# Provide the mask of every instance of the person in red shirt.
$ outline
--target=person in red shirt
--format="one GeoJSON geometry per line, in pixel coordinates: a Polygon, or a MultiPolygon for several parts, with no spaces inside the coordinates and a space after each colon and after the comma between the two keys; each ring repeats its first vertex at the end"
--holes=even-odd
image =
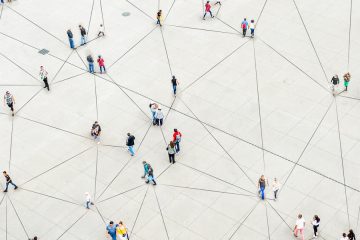
{"type": "Polygon", "coordinates": [[[176,129],[174,129],[173,137],[173,141],[175,144],[176,152],[178,153],[180,150],[180,143],[182,136],[181,132],[176,129]]]}
{"type": "Polygon", "coordinates": [[[210,2],[208,0],[207,3],[205,5],[205,12],[203,18],[204,21],[205,19],[205,15],[206,17],[207,13],[210,13],[211,18],[215,17],[212,15],[210,2]]]}
{"type": "Polygon", "coordinates": [[[100,69],[100,73],[102,74],[103,72],[106,73],[105,65],[104,63],[104,59],[100,56],[102,55],[99,55],[97,61],[99,65],[100,69]]]}

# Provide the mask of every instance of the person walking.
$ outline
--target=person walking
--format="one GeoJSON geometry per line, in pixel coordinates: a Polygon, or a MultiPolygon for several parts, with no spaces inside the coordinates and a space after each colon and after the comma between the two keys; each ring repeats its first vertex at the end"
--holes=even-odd
{"type": "Polygon", "coordinates": [[[175,145],[173,141],[170,141],[170,142],[166,149],[168,151],[169,161],[170,163],[174,164],[175,162],[175,156],[176,152],[175,145]]]}
{"type": "Polygon", "coordinates": [[[119,239],[128,240],[129,240],[128,231],[126,227],[122,221],[119,221],[119,223],[117,229],[117,233],[119,237],[119,239]]]}
{"type": "Polygon", "coordinates": [[[126,146],[128,146],[128,151],[129,151],[131,156],[134,156],[134,145],[135,137],[129,133],[127,133],[127,137],[128,135],[126,142],[126,146]]]}
{"type": "Polygon", "coordinates": [[[102,24],[100,24],[98,34],[97,36],[100,37],[101,36],[105,36],[104,29],[104,25],[102,24]]]}
{"type": "Polygon", "coordinates": [[[162,10],[159,10],[157,13],[157,18],[156,16],[157,20],[157,23],[155,23],[161,27],[162,26],[161,22],[162,16],[162,10]]]}
{"type": "Polygon", "coordinates": [[[222,6],[221,1],[216,1],[214,5],[215,5],[219,4],[221,7],[221,4],[222,6]]]}
{"type": "Polygon", "coordinates": [[[249,26],[251,33],[251,37],[253,38],[254,37],[255,27],[255,21],[252,19],[250,22],[249,26]]]}
{"type": "Polygon", "coordinates": [[[152,116],[153,125],[156,125],[156,112],[158,108],[158,105],[155,103],[150,103],[149,107],[151,112],[152,116]]]}
{"type": "Polygon", "coordinates": [[[347,91],[348,89],[348,87],[351,76],[349,72],[345,73],[343,77],[344,79],[344,84],[345,90],[343,91],[347,91]]]}
{"type": "Polygon", "coordinates": [[[350,239],[348,240],[356,240],[356,237],[353,230],[351,229],[350,228],[348,235],[346,236],[350,239]]]}
{"type": "Polygon", "coordinates": [[[90,209],[90,205],[94,205],[95,204],[91,201],[91,197],[88,191],[87,193],[86,191],[85,196],[86,208],[89,209],[90,209]]]}
{"type": "Polygon", "coordinates": [[[241,24],[241,26],[243,33],[243,38],[244,36],[245,38],[246,34],[248,27],[248,23],[246,18],[245,17],[241,24]]]}
{"type": "Polygon", "coordinates": [[[106,69],[105,67],[104,60],[101,55],[99,55],[97,60],[100,70],[101,75],[103,72],[106,73],[106,69]]]}
{"type": "Polygon", "coordinates": [[[314,233],[313,236],[313,238],[317,238],[318,234],[318,229],[320,222],[320,217],[319,219],[318,215],[315,215],[313,218],[312,224],[314,233]]]}
{"type": "Polygon", "coordinates": [[[8,91],[7,90],[4,96],[4,107],[6,102],[6,104],[10,109],[12,112],[12,116],[14,116],[14,111],[15,99],[12,94],[8,91]]]}
{"type": "Polygon", "coordinates": [[[10,183],[13,187],[14,185],[14,190],[16,190],[18,188],[17,185],[12,182],[12,180],[9,175],[6,171],[3,171],[3,174],[6,180],[6,187],[4,191],[2,192],[6,192],[8,191],[8,187],[10,183]]]}
{"type": "Polygon", "coordinates": [[[304,240],[304,234],[305,224],[306,222],[302,215],[303,214],[299,214],[297,220],[296,219],[296,224],[294,230],[294,236],[297,237],[298,237],[298,233],[300,232],[302,239],[303,240],[304,240]]]}
{"type": "Polygon", "coordinates": [[[144,178],[148,175],[150,164],[149,164],[145,161],[141,162],[143,163],[144,173],[143,177],[142,175],[141,178],[144,178]]]}
{"type": "Polygon", "coordinates": [[[349,239],[346,234],[347,233],[342,233],[342,238],[341,236],[340,240],[349,240],[349,239]]]}
{"type": "Polygon", "coordinates": [[[155,182],[153,171],[153,169],[149,164],[148,175],[146,182],[147,184],[151,182],[154,184],[152,185],[157,185],[156,180],[155,182]]]}
{"type": "Polygon", "coordinates": [[[278,192],[280,188],[280,184],[278,180],[276,179],[278,178],[274,178],[274,180],[272,184],[274,196],[274,201],[276,201],[278,196],[278,192]]]}
{"type": "Polygon", "coordinates": [[[101,128],[98,122],[96,120],[92,126],[91,131],[91,136],[93,136],[95,141],[97,141],[99,145],[100,141],[101,128]]]}
{"type": "Polygon", "coordinates": [[[158,107],[158,111],[157,111],[155,116],[156,120],[156,125],[158,126],[162,126],[163,122],[164,115],[163,114],[160,107],[159,109],[158,107]]]}
{"type": "Polygon", "coordinates": [[[110,237],[113,239],[111,240],[116,240],[116,229],[118,226],[116,223],[115,225],[113,221],[110,221],[108,225],[106,226],[106,230],[108,237],[110,237]]]}
{"type": "Polygon", "coordinates": [[[179,131],[175,128],[174,130],[173,137],[173,141],[175,144],[176,149],[176,153],[178,153],[180,150],[180,144],[182,136],[181,132],[179,131]]]}
{"type": "Polygon", "coordinates": [[[258,192],[261,196],[262,200],[266,199],[265,198],[265,189],[266,185],[269,185],[267,179],[263,176],[265,175],[261,175],[261,176],[258,181],[258,188],[259,188],[258,192]]]}
{"type": "Polygon", "coordinates": [[[87,60],[89,67],[89,71],[90,73],[94,73],[94,61],[91,55],[89,55],[87,56],[87,60]]]}
{"type": "Polygon", "coordinates": [[[81,38],[80,44],[81,46],[85,44],[86,44],[86,36],[87,34],[85,28],[81,25],[79,25],[79,27],[81,38]]]}
{"type": "Polygon", "coordinates": [[[40,66],[40,70],[39,74],[41,79],[44,83],[46,85],[43,87],[48,89],[49,92],[50,88],[49,90],[48,78],[47,77],[48,73],[43,66],[40,66]]]}
{"type": "Polygon", "coordinates": [[[72,49],[76,48],[74,46],[73,34],[71,30],[69,29],[67,30],[67,34],[69,41],[71,50],[72,49]]]}
{"type": "Polygon", "coordinates": [[[331,81],[332,85],[331,88],[334,95],[337,88],[337,86],[339,83],[339,78],[337,74],[336,74],[332,77],[331,81]]]}
{"type": "Polygon", "coordinates": [[[172,76],[171,83],[172,83],[173,93],[175,97],[176,95],[177,87],[179,84],[179,83],[175,76],[172,76]]]}
{"type": "Polygon", "coordinates": [[[207,14],[208,12],[210,14],[211,18],[214,18],[213,14],[212,16],[210,1],[207,1],[205,5],[205,12],[203,18],[204,21],[207,14]]]}

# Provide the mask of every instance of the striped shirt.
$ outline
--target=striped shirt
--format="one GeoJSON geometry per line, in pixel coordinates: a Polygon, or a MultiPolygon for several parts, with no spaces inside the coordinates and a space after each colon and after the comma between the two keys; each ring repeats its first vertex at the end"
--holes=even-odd
{"type": "Polygon", "coordinates": [[[9,105],[13,103],[13,96],[9,93],[10,94],[6,94],[4,95],[4,99],[5,99],[7,104],[9,105]]]}

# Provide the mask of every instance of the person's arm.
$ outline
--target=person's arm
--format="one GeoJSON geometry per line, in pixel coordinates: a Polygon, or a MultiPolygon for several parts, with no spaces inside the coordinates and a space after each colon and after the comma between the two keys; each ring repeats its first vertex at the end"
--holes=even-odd
{"type": "Polygon", "coordinates": [[[177,79],[176,81],[177,85],[179,85],[179,81],[177,79]]]}
{"type": "Polygon", "coordinates": [[[12,97],[12,101],[15,106],[15,99],[13,95],[12,97]]]}

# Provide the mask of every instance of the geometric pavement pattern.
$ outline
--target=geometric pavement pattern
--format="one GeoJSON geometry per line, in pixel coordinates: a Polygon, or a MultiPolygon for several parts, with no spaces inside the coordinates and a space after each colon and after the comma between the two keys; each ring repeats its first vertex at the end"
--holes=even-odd
{"type": "Polygon", "coordinates": [[[131,239],[290,239],[297,214],[301,212],[307,220],[306,238],[313,236],[309,222],[315,213],[321,217],[320,233],[321,239],[337,239],[340,233],[349,229],[359,230],[360,182],[358,157],[360,153],[360,84],[357,80],[360,70],[356,65],[360,60],[360,1],[320,0],[297,0],[223,1],[222,6],[213,7],[214,19],[201,20],[204,1],[174,0],[132,0],[20,1],[1,5],[0,36],[1,71],[0,92],[10,91],[16,98],[16,116],[11,117],[6,106],[1,109],[0,169],[8,171],[20,189],[0,195],[0,239],[26,239],[35,235],[42,239],[104,239],[105,227],[109,220],[123,220],[129,228],[131,239]],[[265,174],[270,182],[276,176],[282,185],[278,201],[273,201],[270,187],[265,202],[258,199],[256,183],[261,174],[265,174]],[[165,148],[175,126],[183,133],[182,151],[177,157],[177,163],[170,166],[165,148]],[[334,73],[341,75],[349,70],[353,77],[348,91],[332,97],[328,81],[334,73]],[[68,48],[66,30],[72,27],[75,43],[79,43],[78,24],[88,29],[90,43],[75,50],[68,48]],[[108,74],[87,73],[86,56],[90,53],[104,56],[108,74]],[[163,127],[152,127],[148,105],[153,101],[161,104],[166,116],[163,127]],[[243,17],[257,21],[256,38],[242,38],[239,29],[243,17]],[[158,186],[146,185],[140,177],[144,159],[154,167],[158,186]],[[97,118],[103,129],[101,144],[97,145],[89,136],[89,128],[97,118]],[[127,131],[136,135],[136,156],[130,157],[124,146],[127,131]],[[44,90],[38,74],[40,64],[48,70],[51,91],[44,90]],[[170,79],[175,74],[180,82],[178,97],[172,97],[170,79]],[[90,192],[96,204],[90,211],[84,208],[84,192],[90,192]],[[155,26],[155,14],[161,8],[165,15],[164,27],[155,26]],[[104,23],[106,36],[96,39],[99,23],[104,23]],[[38,54],[41,49],[50,50],[46,55],[38,54]]]}

